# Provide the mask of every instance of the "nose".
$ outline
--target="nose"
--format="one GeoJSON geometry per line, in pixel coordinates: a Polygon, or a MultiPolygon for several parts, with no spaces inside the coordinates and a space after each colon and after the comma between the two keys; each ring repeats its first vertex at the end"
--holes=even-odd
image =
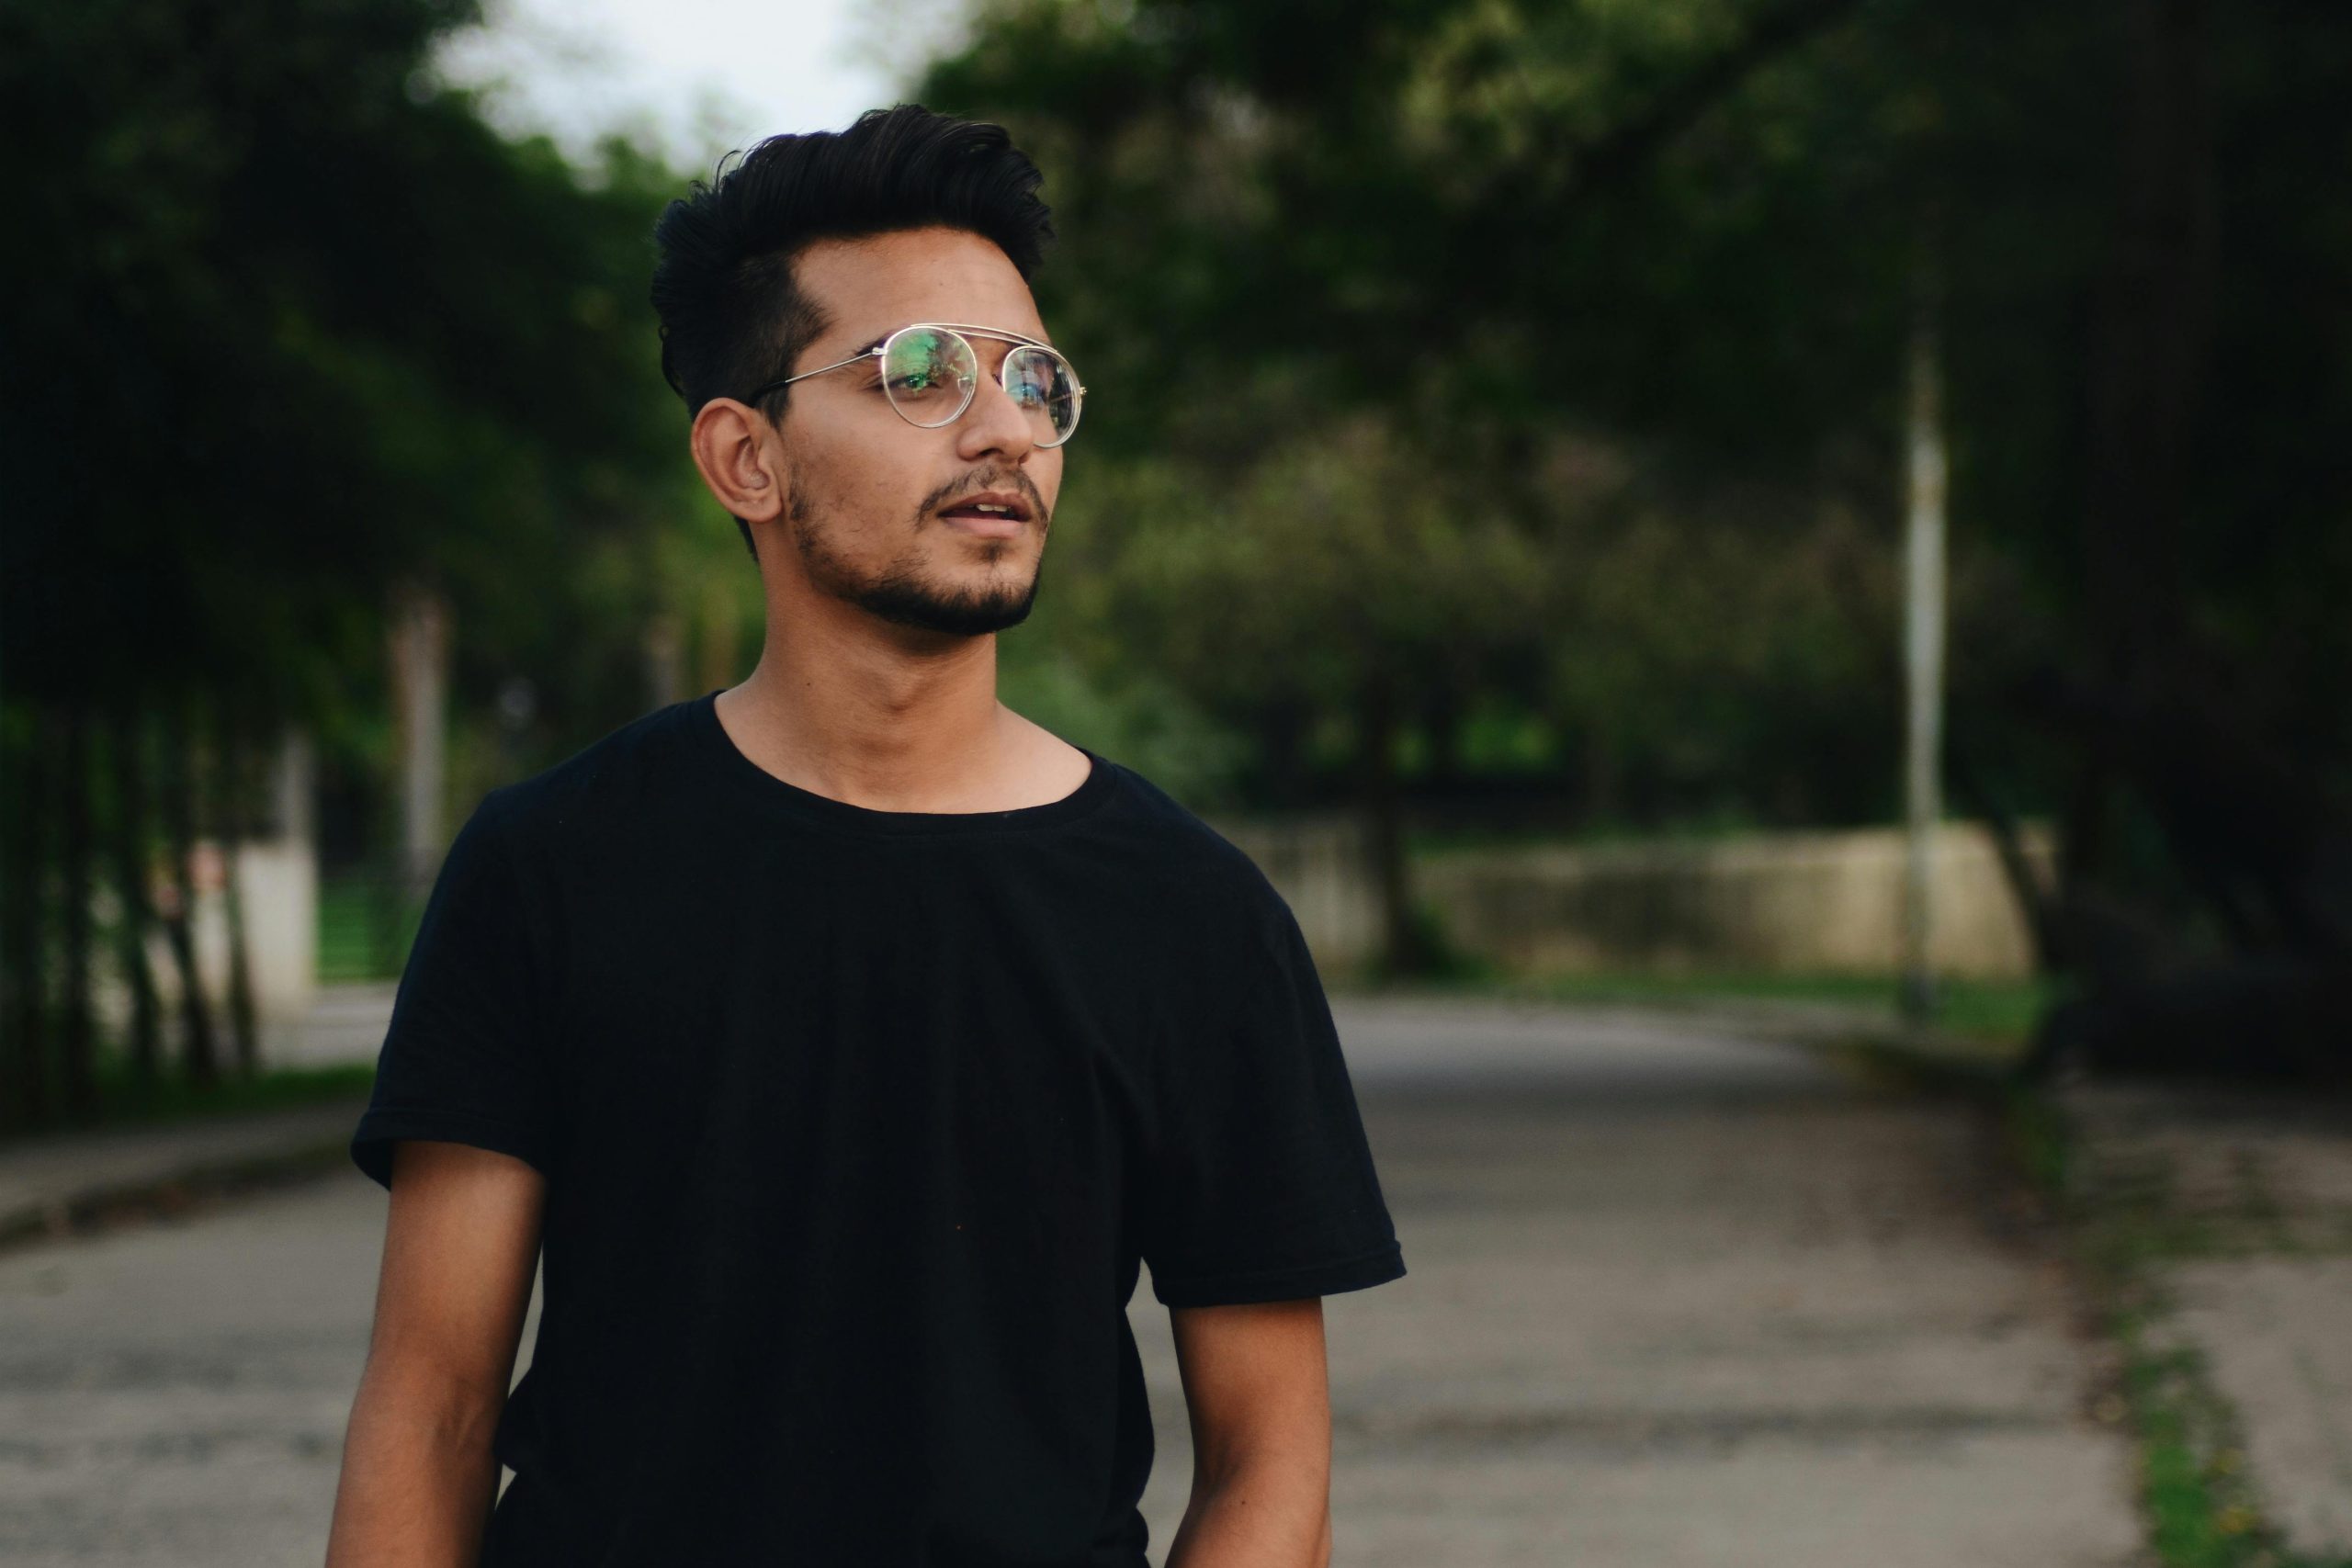
{"type": "Polygon", "coordinates": [[[970,461],[993,453],[1008,464],[1020,465],[1036,446],[1036,437],[1028,417],[1013,400],[997,376],[984,371],[978,379],[973,400],[957,423],[957,449],[959,457],[970,461]]]}

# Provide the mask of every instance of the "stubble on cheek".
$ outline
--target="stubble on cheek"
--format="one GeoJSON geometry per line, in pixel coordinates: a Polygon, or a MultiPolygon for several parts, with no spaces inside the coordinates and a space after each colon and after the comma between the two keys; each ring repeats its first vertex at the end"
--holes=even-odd
{"type": "Polygon", "coordinates": [[[787,486],[787,506],[793,541],[811,581],[837,596],[853,597],[880,581],[911,581],[919,554],[910,532],[921,524],[916,516],[901,548],[887,562],[863,568],[842,547],[863,528],[857,518],[874,513],[846,505],[825,506],[797,473],[787,486]]]}

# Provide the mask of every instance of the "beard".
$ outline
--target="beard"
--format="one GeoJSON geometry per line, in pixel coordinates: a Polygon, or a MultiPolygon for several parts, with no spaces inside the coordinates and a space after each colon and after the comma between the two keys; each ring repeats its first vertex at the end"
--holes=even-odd
{"type": "MultiPolygon", "coordinates": [[[[1042,580],[1043,556],[1025,587],[1008,584],[978,590],[944,588],[923,580],[914,560],[905,556],[876,575],[865,576],[835,552],[820,528],[812,525],[813,504],[796,480],[787,491],[787,512],[793,539],[811,582],[824,592],[893,624],[959,637],[988,635],[1019,625],[1029,616],[1042,580]]],[[[1037,521],[1042,531],[1046,522],[1041,510],[1037,521]]]]}

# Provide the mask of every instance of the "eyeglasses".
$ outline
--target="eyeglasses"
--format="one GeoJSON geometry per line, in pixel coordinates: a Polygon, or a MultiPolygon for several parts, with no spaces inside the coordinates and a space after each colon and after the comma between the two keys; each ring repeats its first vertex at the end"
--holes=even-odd
{"type": "Polygon", "coordinates": [[[960,418],[973,400],[979,376],[979,360],[967,334],[1015,344],[1005,356],[999,378],[1008,395],[1025,416],[1040,447],[1056,447],[1067,441],[1079,423],[1084,391],[1068,360],[1059,352],[1036,339],[1001,330],[959,323],[917,322],[898,329],[878,344],[836,363],[767,383],[744,400],[751,402],[795,382],[873,359],[879,360],[881,385],[896,412],[921,428],[940,428],[960,418]]]}

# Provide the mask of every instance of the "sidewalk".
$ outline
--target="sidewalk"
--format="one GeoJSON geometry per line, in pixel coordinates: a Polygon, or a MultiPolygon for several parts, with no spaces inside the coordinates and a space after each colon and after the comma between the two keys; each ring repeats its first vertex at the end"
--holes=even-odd
{"type": "MultiPolygon", "coordinates": [[[[2100,1401],[2113,1376],[2108,1348],[2081,1332],[2064,1270],[2042,1233],[2015,1216],[1989,1118],[1970,1097],[1921,1093],[1841,1050],[1797,1051],[1759,1032],[1842,1045],[1856,1038],[1849,1014],[1779,1009],[1774,1030],[1741,1010],[1572,1007],[1340,995],[1332,999],[1410,1273],[1399,1281],[1327,1301],[1334,1427],[1336,1560],[1364,1568],[2123,1568],[2141,1562],[2129,1443],[2100,1401]]],[[[1180,1517],[1192,1452],[1167,1318],[1140,1289],[1132,1314],[1151,1389],[1160,1451],[1144,1507],[1160,1543],[1180,1517]]]]}
{"type": "MultiPolygon", "coordinates": [[[[0,1145],[0,1249],[83,1228],[111,1213],[182,1208],[203,1195],[267,1185],[330,1168],[347,1158],[347,1142],[365,1104],[364,1095],[305,1106],[84,1131],[62,1131],[0,1145]]],[[[374,1061],[390,1013],[396,983],[371,982],[323,986],[308,1014],[265,1031],[265,1059],[270,1067],[314,1067],[374,1061]]]]}
{"type": "Polygon", "coordinates": [[[347,1159],[347,1144],[365,1103],[364,1097],[286,1110],[91,1133],[60,1133],[0,1147],[0,1248],[79,1229],[111,1213],[183,1207],[201,1195],[261,1186],[327,1169],[347,1159]]]}
{"type": "MultiPolygon", "coordinates": [[[[1329,1302],[1337,1562],[1385,1568],[2135,1568],[2141,1558],[2132,1441],[2108,1404],[2109,1348],[2078,1333],[2068,1281],[2037,1230],[2012,1216],[1983,1109],[1965,1096],[1935,1096],[1678,1011],[1338,996],[1332,999],[1410,1274],[1329,1302]]],[[[341,1154],[356,1106],[135,1137],[149,1179],[172,1144],[184,1169],[311,1145],[334,1170],[249,1201],[207,1205],[182,1224],[125,1226],[0,1256],[0,1558],[21,1568],[232,1568],[319,1560],[348,1409],[368,1347],[387,1201],[341,1154]]],[[[1193,1456],[1170,1315],[1141,1283],[1128,1309],[1150,1390],[1159,1453],[1144,1502],[1159,1562],[1182,1513],[1193,1456]]],[[[93,1178],[108,1138],[46,1152],[51,1175],[93,1178]]],[[[0,1159],[18,1205],[38,1170],[31,1148],[0,1159]]]]}
{"type": "MultiPolygon", "coordinates": [[[[203,1195],[268,1184],[332,1168],[347,1156],[346,1141],[365,1103],[358,1098],[332,1104],[83,1133],[62,1132],[0,1146],[0,1248],[85,1227],[108,1213],[182,1207],[203,1195]]],[[[1644,1039],[1659,1027],[1836,1052],[1880,1050],[1905,1033],[1892,1013],[1837,1004],[1695,1000],[1671,1006],[1582,1007],[1574,1010],[1600,1041],[1621,1027],[1644,1039]]],[[[308,1067],[374,1061],[392,1007],[394,981],[323,986],[307,1016],[272,1030],[266,1040],[271,1066],[308,1067]]],[[[1341,1008],[1446,1006],[1451,998],[1405,989],[1384,994],[1333,992],[1341,1008]]],[[[1543,1016],[1554,1010],[1544,1003],[1471,998],[1468,1008],[1496,1015],[1543,1016]]],[[[1921,1035],[1908,1043],[1916,1057],[1951,1059],[1960,1048],[1921,1035]]],[[[1476,1046],[1445,1063],[1449,1074],[1474,1066],[1476,1046]]]]}
{"type": "MultiPolygon", "coordinates": [[[[0,1248],[85,1228],[108,1213],[180,1208],[206,1194],[259,1186],[331,1168],[347,1157],[347,1140],[365,1103],[358,1098],[329,1104],[92,1132],[61,1132],[0,1146],[0,1248]]],[[[1896,1025],[1866,1010],[1832,1005],[1698,1002],[1670,1010],[1634,1008],[1584,1010],[1605,1038],[1611,1017],[1623,1017],[1640,1033],[1667,1017],[1687,1029],[1826,1048],[1884,1038],[1896,1025]]],[[[326,985],[305,1017],[273,1028],[266,1036],[267,1059],[272,1066],[306,1067],[374,1061],[392,1007],[396,981],[326,985]]],[[[1411,1001],[1411,997],[1352,998],[1335,992],[1343,1006],[1411,1001]]],[[[1502,1002],[1505,1014],[1525,1010],[1502,1002]]]]}
{"type": "Polygon", "coordinates": [[[2184,1472],[2206,1500],[2190,1523],[2271,1547],[2295,1563],[2352,1563],[2352,1104],[2311,1092],[2237,1084],[2087,1082],[2057,1095],[2071,1125],[2070,1198],[2084,1215],[2087,1244],[2110,1272],[2150,1418],[2175,1431],[2184,1472]]]}

